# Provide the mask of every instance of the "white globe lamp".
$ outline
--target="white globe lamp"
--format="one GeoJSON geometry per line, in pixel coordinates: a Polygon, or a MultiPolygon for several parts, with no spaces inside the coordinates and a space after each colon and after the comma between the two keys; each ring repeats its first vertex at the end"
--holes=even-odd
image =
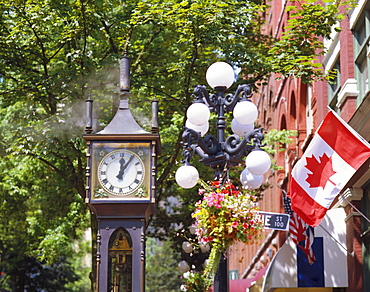
{"type": "Polygon", "coordinates": [[[256,175],[262,175],[268,171],[270,169],[271,165],[271,159],[268,153],[260,149],[255,149],[247,155],[246,160],[246,166],[248,170],[252,173],[256,175]]]}
{"type": "Polygon", "coordinates": [[[210,115],[210,111],[208,107],[203,103],[192,103],[187,110],[187,114],[186,112],[187,117],[192,124],[196,126],[200,126],[205,124],[208,122],[210,115]]]}
{"type": "Polygon", "coordinates": [[[186,241],[182,243],[182,249],[187,253],[191,253],[193,251],[193,247],[190,242],[186,241]]]}
{"type": "Polygon", "coordinates": [[[216,62],[209,67],[206,73],[206,79],[211,88],[220,87],[224,87],[229,88],[233,83],[235,79],[235,74],[233,69],[228,63],[222,62],[216,62]]]}
{"type": "Polygon", "coordinates": [[[190,266],[188,264],[185,260],[181,261],[180,261],[178,265],[179,270],[183,273],[184,273],[190,270],[190,266]]]}
{"type": "Polygon", "coordinates": [[[254,104],[250,101],[240,101],[242,102],[237,103],[233,111],[233,115],[237,122],[241,124],[246,125],[254,123],[258,116],[258,110],[255,104],[254,104]]]}
{"type": "Polygon", "coordinates": [[[251,132],[254,128],[254,123],[249,124],[245,125],[238,123],[235,118],[232,120],[231,127],[231,128],[234,134],[238,135],[239,137],[243,137],[245,133],[247,133],[251,132]]]}
{"type": "Polygon", "coordinates": [[[208,120],[205,124],[198,126],[195,125],[190,122],[188,118],[185,124],[186,127],[195,130],[196,132],[200,132],[201,136],[203,136],[208,132],[209,128],[209,124],[208,120]]]}
{"type": "Polygon", "coordinates": [[[247,169],[244,169],[241,174],[240,176],[240,180],[243,186],[243,188],[253,190],[258,188],[262,185],[264,177],[262,176],[264,175],[256,175],[252,173],[247,169]]]}
{"type": "Polygon", "coordinates": [[[194,235],[196,232],[196,227],[193,225],[189,227],[189,232],[194,235]]]}
{"type": "Polygon", "coordinates": [[[190,165],[182,165],[177,171],[175,175],[176,182],[177,182],[180,187],[187,189],[189,189],[193,187],[197,184],[199,178],[199,174],[197,170],[194,166],[190,165]]]}
{"type": "Polygon", "coordinates": [[[198,245],[200,245],[201,252],[204,253],[209,251],[210,249],[210,245],[207,243],[202,242],[198,245]]]}

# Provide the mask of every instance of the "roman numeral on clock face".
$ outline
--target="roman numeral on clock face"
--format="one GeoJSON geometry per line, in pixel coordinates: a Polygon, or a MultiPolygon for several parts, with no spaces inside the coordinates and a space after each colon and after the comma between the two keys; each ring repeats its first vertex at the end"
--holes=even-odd
{"type": "Polygon", "coordinates": [[[133,150],[121,148],[111,151],[102,158],[98,168],[98,181],[100,185],[108,194],[108,195],[117,196],[135,195],[143,183],[145,178],[145,173],[146,173],[144,164],[140,156],[133,150]]]}

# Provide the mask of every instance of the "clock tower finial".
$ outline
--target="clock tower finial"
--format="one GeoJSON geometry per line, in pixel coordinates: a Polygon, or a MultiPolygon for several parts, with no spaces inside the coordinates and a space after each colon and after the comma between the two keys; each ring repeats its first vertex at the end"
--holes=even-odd
{"type": "Polygon", "coordinates": [[[96,134],[144,134],[148,133],[137,123],[132,114],[129,108],[130,84],[130,58],[125,54],[120,61],[120,100],[118,109],[115,115],[109,124],[102,130],[96,134]]]}
{"type": "Polygon", "coordinates": [[[130,91],[130,59],[127,54],[127,52],[125,52],[123,57],[121,58],[120,63],[120,95],[121,99],[127,99],[129,91],[130,91]]]}

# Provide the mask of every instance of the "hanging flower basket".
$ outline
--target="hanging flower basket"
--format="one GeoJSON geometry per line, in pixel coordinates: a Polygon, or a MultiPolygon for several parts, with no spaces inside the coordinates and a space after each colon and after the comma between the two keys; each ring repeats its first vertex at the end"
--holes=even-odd
{"type": "Polygon", "coordinates": [[[190,289],[185,291],[200,292],[207,291],[211,285],[219,263],[221,256],[224,256],[230,246],[237,241],[240,241],[247,244],[252,244],[255,240],[260,238],[263,224],[258,213],[259,209],[255,204],[256,198],[245,191],[240,190],[230,183],[222,184],[216,180],[209,185],[201,181],[203,189],[199,189],[199,194],[203,198],[196,203],[196,209],[192,216],[195,220],[196,234],[200,243],[209,243],[212,248],[207,266],[203,274],[196,276],[199,282],[199,277],[203,277],[205,285],[201,290],[196,290],[190,288],[195,287],[189,277],[187,285],[190,289]]]}

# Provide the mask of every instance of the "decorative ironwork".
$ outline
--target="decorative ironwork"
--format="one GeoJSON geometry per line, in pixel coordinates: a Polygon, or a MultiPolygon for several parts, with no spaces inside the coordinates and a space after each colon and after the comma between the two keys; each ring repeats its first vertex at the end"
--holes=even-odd
{"type": "Polygon", "coordinates": [[[216,125],[217,131],[217,137],[209,134],[202,138],[200,133],[185,126],[182,136],[183,156],[182,164],[189,165],[193,155],[196,154],[200,157],[203,164],[212,168],[215,170],[215,177],[219,177],[225,168],[228,169],[243,162],[242,158],[248,154],[251,150],[260,148],[266,144],[261,143],[264,138],[263,128],[255,129],[241,137],[235,134],[231,135],[225,139],[225,134],[226,124],[224,116],[226,112],[231,112],[239,101],[249,101],[252,96],[252,92],[249,84],[239,85],[234,95],[230,94],[225,95],[226,87],[215,87],[216,93],[209,95],[204,85],[199,85],[195,86],[193,95],[194,103],[203,103],[207,105],[210,111],[217,113],[217,121],[216,125]]]}

